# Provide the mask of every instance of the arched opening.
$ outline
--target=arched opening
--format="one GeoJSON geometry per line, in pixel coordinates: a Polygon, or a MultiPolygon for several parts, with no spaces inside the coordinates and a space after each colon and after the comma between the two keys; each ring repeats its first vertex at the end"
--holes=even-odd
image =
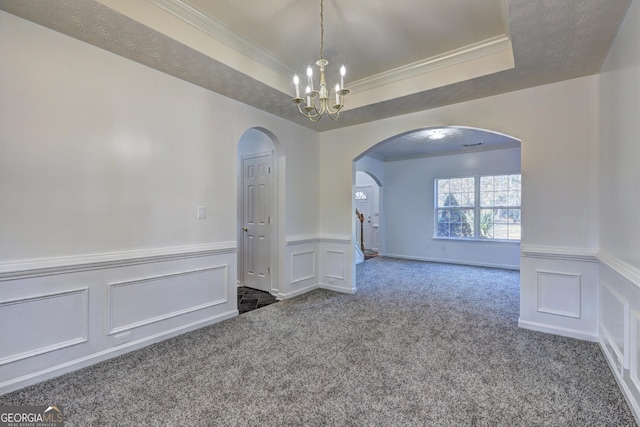
{"type": "MultiPolygon", "coordinates": [[[[380,227],[381,256],[460,264],[519,269],[520,259],[521,196],[520,191],[521,155],[520,140],[491,130],[460,126],[418,128],[402,133],[378,143],[354,159],[352,213],[357,207],[356,195],[358,171],[366,171],[379,178],[384,184],[384,196],[380,198],[379,216],[385,220],[380,227]]],[[[355,225],[353,229],[354,243],[358,232],[355,225]]]]}
{"type": "Polygon", "coordinates": [[[362,254],[358,254],[357,263],[373,257],[378,256],[382,244],[381,240],[383,223],[383,218],[381,215],[381,199],[382,193],[381,180],[371,172],[366,170],[368,164],[364,163],[360,165],[356,165],[356,169],[354,199],[356,207],[354,221],[356,222],[354,239],[362,254]]]}
{"type": "Polygon", "coordinates": [[[283,178],[284,157],[277,137],[268,130],[261,128],[251,128],[244,132],[237,144],[237,196],[238,286],[262,291],[274,296],[278,294],[278,286],[283,254],[280,249],[282,239],[280,226],[284,210],[280,203],[279,191],[283,178]]]}

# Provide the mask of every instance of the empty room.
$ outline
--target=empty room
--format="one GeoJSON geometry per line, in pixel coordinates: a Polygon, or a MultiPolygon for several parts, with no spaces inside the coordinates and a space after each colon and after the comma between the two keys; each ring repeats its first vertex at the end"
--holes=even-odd
{"type": "Polygon", "coordinates": [[[62,425],[629,425],[640,421],[640,136],[640,0],[446,0],[378,2],[335,0],[213,1],[195,0],[0,0],[0,424],[41,419],[62,425]]]}

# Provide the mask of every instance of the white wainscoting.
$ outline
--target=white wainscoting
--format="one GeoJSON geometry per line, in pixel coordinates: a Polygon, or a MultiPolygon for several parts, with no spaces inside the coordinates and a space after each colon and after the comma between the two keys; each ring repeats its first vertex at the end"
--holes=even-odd
{"type": "Polygon", "coordinates": [[[598,266],[595,250],[576,248],[530,246],[523,246],[521,262],[521,290],[519,326],[528,329],[593,341],[597,340],[598,332],[598,266]]]}
{"type": "Polygon", "coordinates": [[[568,274],[543,271],[538,270],[537,309],[538,312],[570,317],[577,318],[581,318],[581,276],[578,274],[568,274]]]}
{"type": "Polygon", "coordinates": [[[110,309],[109,318],[110,329],[109,334],[115,334],[181,315],[228,302],[228,287],[222,286],[228,282],[228,265],[186,271],[109,284],[109,305],[110,309]],[[143,306],[138,305],[137,301],[146,301],[143,306]],[[176,280],[180,280],[180,285],[176,286],[176,280]]]}
{"type": "Polygon", "coordinates": [[[355,262],[355,257],[353,243],[351,236],[345,235],[326,235],[320,237],[321,265],[321,270],[320,287],[343,293],[347,293],[352,294],[356,293],[355,262]]]}
{"type": "Polygon", "coordinates": [[[3,365],[86,342],[89,338],[88,288],[52,293],[0,302],[0,335],[0,365],[3,365]],[[18,334],[20,339],[15,339],[18,334]]]}
{"type": "Polygon", "coordinates": [[[627,400],[636,420],[640,425],[640,271],[618,259],[605,253],[598,253],[597,257],[600,263],[600,303],[599,342],[608,362],[621,389],[627,400]]]}
{"type": "Polygon", "coordinates": [[[212,244],[37,260],[29,260],[0,264],[0,284],[2,291],[0,302],[0,370],[0,395],[133,350],[237,315],[236,298],[237,247],[235,241],[212,244]]]}
{"type": "Polygon", "coordinates": [[[317,273],[316,266],[317,252],[314,250],[307,250],[309,251],[295,252],[291,254],[291,284],[295,284],[297,283],[317,279],[317,273]]]}
{"type": "Polygon", "coordinates": [[[353,244],[350,236],[335,236],[301,235],[286,237],[287,260],[285,284],[277,295],[278,299],[286,299],[294,297],[318,288],[328,289],[344,293],[355,293],[355,283],[353,249],[353,244]]]}

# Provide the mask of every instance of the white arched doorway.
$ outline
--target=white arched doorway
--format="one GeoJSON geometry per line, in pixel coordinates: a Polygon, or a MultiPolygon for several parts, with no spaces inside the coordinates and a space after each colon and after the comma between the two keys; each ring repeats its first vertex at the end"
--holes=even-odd
{"type": "MultiPolygon", "coordinates": [[[[478,188],[477,200],[468,216],[474,235],[444,235],[440,231],[441,222],[440,213],[444,210],[436,206],[436,182],[463,178],[473,180],[477,186],[492,177],[519,176],[521,168],[521,142],[517,139],[499,132],[462,126],[447,126],[411,130],[381,141],[354,159],[352,190],[354,195],[357,185],[356,179],[358,171],[366,171],[379,178],[384,184],[384,195],[381,199],[380,216],[385,219],[381,229],[382,255],[409,259],[518,269],[520,262],[520,238],[507,238],[481,233],[483,226],[492,225],[496,231],[501,227],[494,212],[517,212],[517,224],[508,224],[512,228],[520,229],[520,206],[487,205],[481,196],[485,190],[478,188]],[[492,214],[493,221],[483,222],[486,212],[492,214]]],[[[354,196],[352,200],[352,213],[356,209],[357,203],[354,196]]],[[[355,226],[352,234],[356,236],[355,226]]]]}
{"type": "Polygon", "coordinates": [[[362,215],[362,220],[356,217],[356,242],[364,249],[365,254],[370,256],[377,255],[380,250],[380,227],[381,223],[380,208],[380,185],[378,180],[371,174],[365,171],[357,170],[356,175],[354,198],[356,206],[356,212],[362,215]]]}
{"type": "Polygon", "coordinates": [[[280,249],[280,215],[282,210],[279,204],[280,173],[281,155],[277,138],[268,130],[260,128],[251,128],[242,135],[238,143],[237,166],[237,201],[238,285],[265,291],[277,296],[278,291],[279,275],[282,258],[280,249]]]}

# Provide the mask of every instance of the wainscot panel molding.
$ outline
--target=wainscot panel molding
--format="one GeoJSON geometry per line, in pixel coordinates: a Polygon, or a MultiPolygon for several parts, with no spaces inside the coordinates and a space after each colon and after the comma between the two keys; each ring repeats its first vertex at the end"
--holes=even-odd
{"type": "Polygon", "coordinates": [[[351,263],[354,262],[352,237],[348,235],[320,234],[322,235],[299,235],[289,236],[285,238],[287,250],[288,274],[286,285],[279,292],[276,298],[281,299],[291,298],[316,289],[321,288],[343,293],[354,294],[356,290],[354,281],[347,272],[351,272],[351,263]]]}
{"type": "Polygon", "coordinates": [[[320,285],[321,288],[330,290],[342,293],[353,294],[357,292],[355,280],[355,251],[352,240],[350,236],[328,236],[324,235],[320,245],[321,262],[320,285]]]}
{"type": "Polygon", "coordinates": [[[600,330],[600,335],[601,341],[604,345],[606,353],[613,353],[611,355],[618,372],[622,373],[622,369],[628,369],[629,365],[627,361],[628,357],[629,321],[629,302],[621,295],[605,282],[602,282],[601,304],[602,308],[600,330]]]}
{"type": "Polygon", "coordinates": [[[3,344],[0,348],[0,366],[42,354],[58,350],[89,341],[89,288],[83,288],[62,292],[51,293],[0,302],[0,319],[25,319],[29,321],[19,323],[19,333],[17,337],[15,331],[17,322],[7,321],[0,322],[0,340],[3,344]]]}
{"type": "Polygon", "coordinates": [[[598,324],[600,295],[599,288],[599,267],[594,251],[587,249],[557,247],[525,246],[521,249],[522,255],[520,263],[520,317],[518,322],[520,327],[558,335],[592,341],[597,341],[599,332],[598,324]]]}
{"type": "Polygon", "coordinates": [[[51,378],[192,330],[239,315],[236,304],[237,248],[235,241],[209,244],[26,261],[2,264],[2,286],[4,300],[0,302],[0,317],[11,322],[0,322],[0,340],[10,345],[0,346],[0,395],[51,378]]]}
{"type": "Polygon", "coordinates": [[[285,273],[284,283],[279,288],[276,298],[280,300],[285,300],[305,293],[318,288],[319,278],[318,279],[319,266],[321,262],[319,258],[319,239],[318,235],[298,235],[285,237],[285,252],[286,252],[284,269],[285,273]]]}
{"type": "Polygon", "coordinates": [[[538,302],[537,311],[540,312],[576,318],[580,318],[581,302],[581,276],[578,274],[569,274],[544,271],[538,271],[538,302]]]}
{"type": "Polygon", "coordinates": [[[0,281],[85,271],[148,263],[160,262],[200,256],[206,256],[237,253],[237,242],[222,242],[200,245],[195,245],[165,248],[149,249],[62,257],[58,257],[0,263],[0,281]]]}
{"type": "Polygon", "coordinates": [[[167,319],[228,302],[228,265],[180,272],[109,284],[109,305],[110,309],[109,322],[111,335],[161,321],[167,319]],[[143,300],[147,303],[143,306],[130,303],[137,300],[143,300]],[[180,286],[175,286],[173,280],[180,280],[180,286]]]}
{"type": "Polygon", "coordinates": [[[326,267],[325,276],[330,279],[345,280],[345,250],[326,250],[325,253],[326,263],[326,267]]]}
{"type": "Polygon", "coordinates": [[[636,419],[640,421],[640,271],[621,260],[607,253],[599,252],[596,257],[599,261],[600,289],[599,343],[605,355],[611,369],[636,419]]]}
{"type": "Polygon", "coordinates": [[[316,262],[317,254],[315,250],[308,250],[306,251],[291,253],[291,279],[290,283],[293,284],[313,279],[317,277],[316,266],[316,262]]]}

